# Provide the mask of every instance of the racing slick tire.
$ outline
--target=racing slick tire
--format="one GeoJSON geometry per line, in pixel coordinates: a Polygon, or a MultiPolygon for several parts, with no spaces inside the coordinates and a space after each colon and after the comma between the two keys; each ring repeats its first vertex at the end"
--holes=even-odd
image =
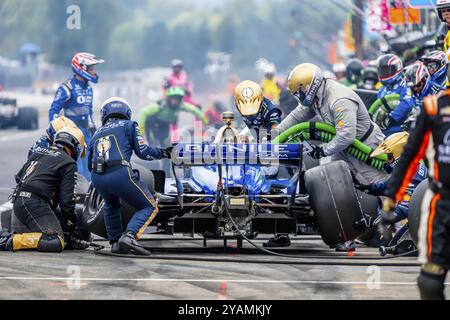
{"type": "Polygon", "coordinates": [[[418,233],[420,222],[422,201],[426,191],[428,188],[428,179],[425,179],[417,185],[414,191],[410,201],[408,215],[408,220],[409,230],[411,237],[416,245],[418,244],[418,233]]]}
{"type": "MultiPolygon", "coordinates": [[[[107,233],[104,219],[103,204],[103,200],[100,195],[91,184],[91,186],[85,200],[84,209],[82,215],[82,221],[83,227],[92,233],[103,238],[107,239],[107,233]]],[[[139,165],[135,165],[134,168],[139,171],[139,176],[141,181],[146,184],[152,194],[154,193],[154,178],[151,171],[139,165]]],[[[136,211],[129,203],[122,202],[121,215],[122,213],[122,223],[125,227],[133,216],[136,211]]]]}
{"type": "Polygon", "coordinates": [[[363,210],[358,198],[348,166],[344,161],[335,161],[330,163],[313,168],[307,171],[305,175],[305,181],[308,192],[311,205],[314,211],[314,221],[324,242],[329,246],[333,246],[356,238],[361,235],[364,230],[359,230],[354,225],[363,218],[363,210]]]}
{"type": "Polygon", "coordinates": [[[38,129],[38,112],[37,108],[31,107],[22,107],[18,109],[17,124],[18,129],[25,130],[34,130],[38,129]]]}

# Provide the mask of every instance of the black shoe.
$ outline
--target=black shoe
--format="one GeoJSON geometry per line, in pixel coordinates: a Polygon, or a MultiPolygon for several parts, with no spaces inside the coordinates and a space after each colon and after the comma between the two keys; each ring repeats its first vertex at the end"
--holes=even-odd
{"type": "Polygon", "coordinates": [[[2,230],[1,232],[0,230],[0,251],[12,251],[12,244],[13,234],[6,230],[2,230]]]}
{"type": "Polygon", "coordinates": [[[126,232],[128,233],[123,234],[119,240],[118,242],[118,246],[122,253],[131,253],[137,255],[150,255],[150,252],[140,245],[139,245],[134,236],[131,232],[126,232]]]}
{"type": "Polygon", "coordinates": [[[290,242],[289,236],[285,235],[276,235],[276,236],[270,239],[265,243],[262,245],[265,247],[287,247],[291,245],[291,240],[290,242]]]}
{"type": "Polygon", "coordinates": [[[338,244],[335,248],[336,252],[344,252],[355,251],[356,249],[356,245],[354,240],[352,240],[344,243],[338,244]]]}
{"type": "Polygon", "coordinates": [[[112,243],[111,244],[111,253],[118,254],[125,254],[128,253],[120,249],[119,244],[117,241],[112,243]]]}

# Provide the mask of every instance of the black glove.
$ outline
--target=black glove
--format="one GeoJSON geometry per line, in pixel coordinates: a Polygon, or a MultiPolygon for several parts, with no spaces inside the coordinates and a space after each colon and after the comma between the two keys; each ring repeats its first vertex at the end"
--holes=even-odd
{"type": "Polygon", "coordinates": [[[369,193],[370,190],[369,185],[362,184],[356,177],[352,171],[350,171],[354,185],[355,189],[359,190],[366,193],[369,193]]]}
{"type": "Polygon", "coordinates": [[[307,154],[314,159],[318,160],[319,158],[327,156],[324,153],[323,148],[319,146],[312,145],[312,150],[307,154]]]}
{"type": "Polygon", "coordinates": [[[171,155],[173,148],[173,146],[163,149],[161,149],[162,157],[163,158],[171,159],[171,155]]]}

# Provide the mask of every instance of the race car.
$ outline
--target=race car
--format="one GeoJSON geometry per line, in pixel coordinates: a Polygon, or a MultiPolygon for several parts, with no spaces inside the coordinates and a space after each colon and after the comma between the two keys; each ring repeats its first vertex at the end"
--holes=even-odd
{"type": "Polygon", "coordinates": [[[36,130],[38,127],[38,112],[37,108],[31,107],[17,107],[17,99],[4,98],[0,97],[0,129],[9,127],[16,126],[20,129],[27,130],[36,130]]]}
{"type": "MultiPolygon", "coordinates": [[[[304,163],[311,162],[306,155],[310,147],[308,140],[318,140],[326,142],[333,137],[333,129],[325,124],[307,122],[294,127],[279,136],[278,140],[268,144],[239,143],[235,140],[210,143],[181,143],[176,146],[172,160],[173,178],[165,178],[165,172],[158,170],[149,170],[133,163],[134,168],[139,171],[140,178],[155,194],[160,211],[153,223],[170,234],[200,235],[206,238],[256,238],[262,234],[319,234],[327,245],[331,246],[356,238],[365,231],[364,224],[368,216],[377,214],[378,199],[356,190],[347,164],[341,160],[307,169],[304,163]]],[[[103,237],[107,236],[103,218],[102,200],[92,185],[86,197],[83,213],[83,224],[94,234],[103,237]]],[[[369,153],[359,141],[347,150],[366,161],[369,153]]],[[[136,210],[126,203],[122,203],[122,220],[126,224],[136,210]]],[[[382,167],[383,157],[373,160],[375,166],[382,167]]]]}

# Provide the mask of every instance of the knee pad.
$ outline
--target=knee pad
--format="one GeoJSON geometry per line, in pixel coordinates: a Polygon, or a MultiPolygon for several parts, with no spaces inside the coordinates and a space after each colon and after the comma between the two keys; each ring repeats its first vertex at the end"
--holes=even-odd
{"type": "Polygon", "coordinates": [[[444,285],[445,275],[438,275],[427,273],[421,270],[421,274],[418,278],[418,285],[420,292],[422,300],[445,300],[444,291],[444,285]]]}
{"type": "Polygon", "coordinates": [[[30,233],[16,234],[13,236],[12,247],[12,251],[27,250],[36,250],[44,252],[61,252],[64,247],[64,242],[62,238],[58,234],[40,233],[30,233]]]}

